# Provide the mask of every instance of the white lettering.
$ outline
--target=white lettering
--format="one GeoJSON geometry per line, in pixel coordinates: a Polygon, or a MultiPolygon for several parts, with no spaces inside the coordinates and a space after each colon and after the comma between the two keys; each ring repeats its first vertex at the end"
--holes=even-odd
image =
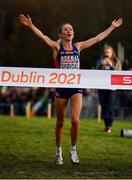
{"type": "Polygon", "coordinates": [[[132,78],[130,77],[123,77],[123,83],[126,84],[132,84],[132,78]]]}

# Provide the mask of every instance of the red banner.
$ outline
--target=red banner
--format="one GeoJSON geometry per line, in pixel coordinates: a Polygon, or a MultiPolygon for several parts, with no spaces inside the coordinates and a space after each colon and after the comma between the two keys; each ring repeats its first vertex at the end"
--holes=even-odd
{"type": "Polygon", "coordinates": [[[132,83],[132,75],[111,75],[111,85],[130,85],[131,87],[132,83]]]}

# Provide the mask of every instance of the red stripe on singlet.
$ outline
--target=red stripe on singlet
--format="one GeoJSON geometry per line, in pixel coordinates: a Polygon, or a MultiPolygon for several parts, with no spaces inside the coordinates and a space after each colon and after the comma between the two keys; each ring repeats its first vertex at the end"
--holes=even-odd
{"type": "Polygon", "coordinates": [[[55,60],[54,58],[54,62],[55,68],[60,68],[60,66],[58,62],[58,61],[57,57],[55,60]]]}

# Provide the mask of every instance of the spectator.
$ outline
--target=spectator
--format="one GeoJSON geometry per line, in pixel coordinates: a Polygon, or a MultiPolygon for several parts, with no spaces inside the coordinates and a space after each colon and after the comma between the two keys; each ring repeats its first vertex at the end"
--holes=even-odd
{"type": "MultiPolygon", "coordinates": [[[[107,133],[111,133],[112,129],[112,125],[114,118],[114,108],[116,97],[116,91],[114,90],[100,90],[102,89],[98,90],[100,103],[102,108],[102,117],[104,121],[105,127],[105,129],[104,129],[107,133]]],[[[102,57],[97,63],[97,69],[106,70],[121,70],[121,64],[119,60],[117,58],[115,52],[111,46],[106,46],[104,49],[104,53],[102,57]]]]}

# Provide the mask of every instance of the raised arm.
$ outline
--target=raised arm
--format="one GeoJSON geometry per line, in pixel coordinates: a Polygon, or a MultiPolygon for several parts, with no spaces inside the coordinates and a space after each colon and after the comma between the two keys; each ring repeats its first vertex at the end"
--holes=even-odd
{"type": "Polygon", "coordinates": [[[116,20],[113,21],[111,25],[111,26],[101,33],[97,35],[97,36],[87,40],[80,42],[77,43],[77,47],[80,51],[84,49],[88,48],[101,41],[105,38],[115,29],[122,25],[123,21],[121,17],[120,19],[116,20]]]}
{"type": "Polygon", "coordinates": [[[24,25],[25,26],[26,26],[31,29],[34,33],[36,35],[50,47],[54,49],[58,49],[57,50],[59,49],[59,44],[55,41],[51,40],[48,36],[44,35],[38,28],[33,25],[35,24],[33,24],[31,19],[29,15],[27,15],[27,17],[22,14],[20,14],[19,19],[20,23],[24,25]]]}

